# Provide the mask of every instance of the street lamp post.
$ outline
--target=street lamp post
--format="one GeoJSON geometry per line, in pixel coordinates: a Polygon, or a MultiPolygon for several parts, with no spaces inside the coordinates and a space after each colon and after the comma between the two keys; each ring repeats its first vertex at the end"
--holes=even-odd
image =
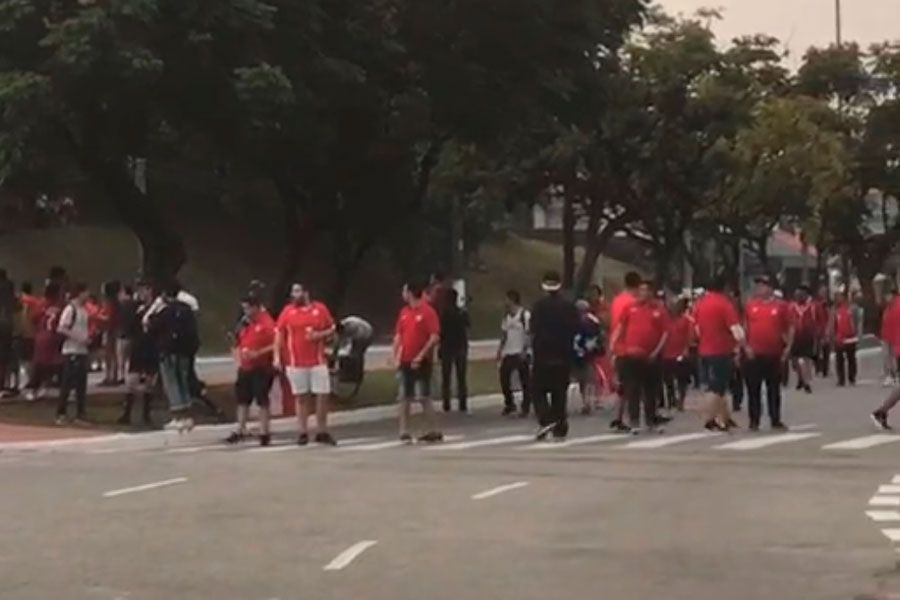
{"type": "Polygon", "coordinates": [[[835,0],[835,18],[836,38],[836,42],[838,47],[842,46],[842,13],[841,0],[835,0]]]}

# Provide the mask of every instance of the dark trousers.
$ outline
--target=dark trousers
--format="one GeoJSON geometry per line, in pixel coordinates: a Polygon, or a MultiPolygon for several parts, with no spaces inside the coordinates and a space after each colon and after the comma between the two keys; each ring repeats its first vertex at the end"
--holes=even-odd
{"type": "Polygon", "coordinates": [[[748,405],[750,426],[758,426],[761,418],[761,401],[762,385],[766,384],[768,414],[772,424],[777,425],[781,423],[781,383],[783,367],[781,357],[767,356],[756,356],[751,360],[747,360],[744,364],[744,368],[749,400],[748,405]]]}
{"type": "Polygon", "coordinates": [[[683,410],[687,390],[690,382],[692,365],[686,360],[665,359],[662,363],[662,377],[664,389],[665,407],[669,409],[677,408],[679,410],[683,410]]]}
{"type": "Polygon", "coordinates": [[[570,368],[564,364],[543,364],[537,361],[534,366],[532,386],[533,394],[533,403],[538,420],[542,427],[555,424],[553,434],[557,437],[565,437],[568,433],[567,410],[567,391],[570,381],[570,368]]]}
{"type": "Polygon", "coordinates": [[[656,425],[656,416],[657,400],[660,388],[660,369],[657,363],[645,359],[633,357],[622,357],[617,360],[617,366],[622,387],[623,395],[626,401],[630,423],[632,427],[638,427],[640,423],[641,406],[643,405],[645,423],[649,428],[656,425]]]}
{"type": "Polygon", "coordinates": [[[31,378],[26,386],[27,389],[36,391],[43,387],[51,384],[55,378],[59,376],[60,367],[55,365],[39,365],[35,364],[32,369],[31,378]]]}
{"type": "Polygon", "coordinates": [[[66,416],[69,397],[74,390],[76,400],[76,416],[82,419],[85,415],[86,394],[88,370],[88,355],[65,355],[62,370],[59,401],[57,409],[57,416],[66,416]]]}
{"type": "Polygon", "coordinates": [[[451,406],[451,378],[455,370],[456,377],[456,389],[459,402],[459,409],[463,411],[467,409],[467,352],[452,352],[441,352],[442,396],[444,410],[450,410],[451,406]]]}
{"type": "Polygon", "coordinates": [[[512,374],[517,372],[520,383],[522,392],[522,399],[521,412],[526,413],[529,411],[531,403],[530,388],[530,376],[528,359],[520,355],[503,356],[500,366],[500,384],[504,399],[505,406],[509,408],[515,408],[515,401],[511,384],[512,374]]]}
{"type": "Polygon", "coordinates": [[[850,384],[855,384],[857,376],[857,343],[840,345],[835,348],[836,356],[836,366],[838,385],[845,385],[848,380],[850,384]]]}
{"type": "Polygon", "coordinates": [[[830,367],[831,345],[823,341],[820,345],[816,362],[817,372],[824,377],[829,377],[830,367]]]}
{"type": "Polygon", "coordinates": [[[732,397],[732,407],[734,411],[739,411],[743,403],[745,382],[745,375],[740,367],[735,367],[732,372],[732,378],[730,384],[730,390],[732,397]]]}

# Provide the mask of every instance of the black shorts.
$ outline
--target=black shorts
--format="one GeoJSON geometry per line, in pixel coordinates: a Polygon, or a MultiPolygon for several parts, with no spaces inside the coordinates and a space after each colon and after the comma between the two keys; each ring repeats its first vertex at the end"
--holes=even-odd
{"type": "Polygon", "coordinates": [[[255,401],[260,408],[267,408],[269,405],[269,394],[274,378],[274,374],[272,370],[267,368],[258,368],[246,371],[244,370],[239,370],[237,380],[235,384],[235,393],[238,404],[248,406],[255,401]]]}
{"type": "Polygon", "coordinates": [[[794,358],[815,358],[815,342],[813,336],[799,335],[794,340],[791,351],[791,356],[794,358]]]}
{"type": "Polygon", "coordinates": [[[407,400],[424,399],[431,397],[431,384],[433,368],[431,361],[421,362],[418,368],[414,368],[409,364],[401,364],[400,371],[401,399],[407,400]]]}
{"type": "Polygon", "coordinates": [[[705,375],[706,384],[708,391],[720,396],[724,396],[730,388],[734,367],[734,357],[731,355],[722,355],[720,356],[711,356],[701,357],[701,367],[705,375]]]}

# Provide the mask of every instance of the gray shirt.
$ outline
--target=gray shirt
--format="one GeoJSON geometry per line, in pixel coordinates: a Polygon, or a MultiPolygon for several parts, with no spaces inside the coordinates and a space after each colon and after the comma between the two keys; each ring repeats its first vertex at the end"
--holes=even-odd
{"type": "Polygon", "coordinates": [[[87,355],[89,351],[89,317],[85,306],[77,306],[73,303],[69,303],[62,312],[57,330],[65,337],[62,347],[62,355],[87,355]]]}

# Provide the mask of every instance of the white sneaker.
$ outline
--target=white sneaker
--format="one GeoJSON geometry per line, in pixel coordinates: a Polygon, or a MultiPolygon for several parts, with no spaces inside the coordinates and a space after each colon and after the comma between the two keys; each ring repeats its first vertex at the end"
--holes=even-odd
{"type": "Polygon", "coordinates": [[[194,422],[192,418],[189,417],[181,420],[180,425],[179,432],[182,433],[190,432],[195,426],[194,422]]]}
{"type": "Polygon", "coordinates": [[[27,389],[24,395],[24,399],[28,402],[33,402],[37,399],[36,395],[34,391],[30,389],[27,389]]]}
{"type": "Polygon", "coordinates": [[[180,431],[181,429],[182,420],[178,418],[174,418],[164,425],[165,430],[173,431],[177,430],[180,431]]]}

